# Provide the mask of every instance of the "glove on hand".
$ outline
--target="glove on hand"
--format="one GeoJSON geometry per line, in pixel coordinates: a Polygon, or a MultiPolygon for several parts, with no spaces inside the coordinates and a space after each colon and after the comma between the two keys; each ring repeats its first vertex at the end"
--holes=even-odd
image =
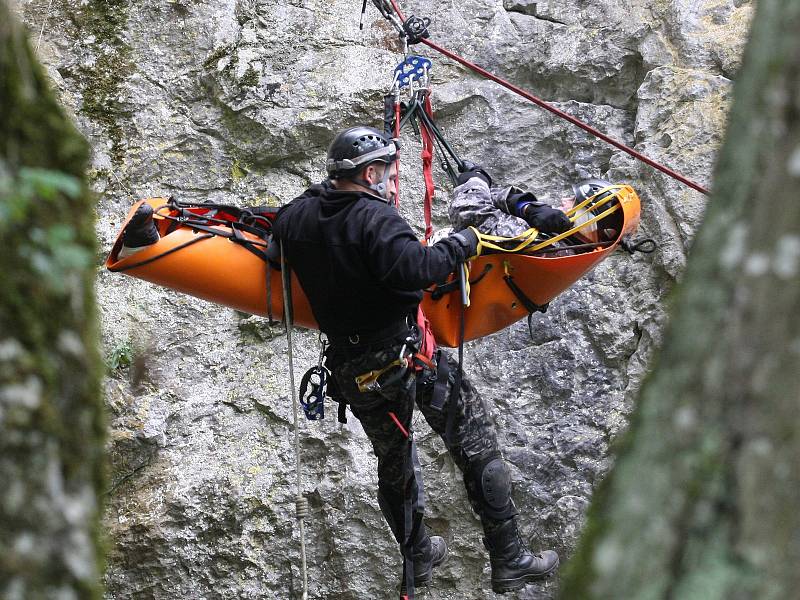
{"type": "Polygon", "coordinates": [[[522,209],[522,217],[533,227],[544,233],[562,233],[570,229],[573,225],[565,213],[548,205],[539,202],[526,204],[522,209]]]}
{"type": "Polygon", "coordinates": [[[467,228],[451,235],[451,237],[458,241],[465,253],[464,258],[469,259],[476,256],[479,242],[479,239],[474,230],[467,228]]]}
{"type": "Polygon", "coordinates": [[[537,201],[534,195],[530,193],[522,193],[509,196],[507,203],[516,212],[516,216],[522,218],[530,225],[543,233],[562,233],[572,228],[572,223],[563,211],[554,208],[542,202],[537,201]]]}
{"type": "Polygon", "coordinates": [[[490,188],[492,185],[492,178],[483,167],[465,159],[458,168],[460,174],[457,178],[457,185],[461,185],[467,182],[470,178],[477,177],[486,182],[490,188]]]}

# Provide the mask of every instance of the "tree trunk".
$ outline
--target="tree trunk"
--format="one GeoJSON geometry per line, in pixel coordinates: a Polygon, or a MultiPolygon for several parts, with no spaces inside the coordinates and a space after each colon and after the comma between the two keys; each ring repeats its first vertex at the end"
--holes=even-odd
{"type": "Polygon", "coordinates": [[[103,455],[104,427],[93,284],[96,249],[92,215],[93,206],[83,178],[89,148],[56,103],[41,68],[34,59],[25,32],[4,1],[0,1],[0,596],[5,600],[48,598],[96,598],[100,597],[99,498],[103,485],[103,455]]]}
{"type": "Polygon", "coordinates": [[[800,587],[800,413],[800,277],[800,4],[795,0],[759,1],[743,66],[736,84],[727,137],[717,167],[713,195],[682,284],[673,297],[672,318],[656,368],[646,382],[613,471],[597,492],[580,547],[563,578],[563,599],[784,599],[796,596],[800,587]]]}

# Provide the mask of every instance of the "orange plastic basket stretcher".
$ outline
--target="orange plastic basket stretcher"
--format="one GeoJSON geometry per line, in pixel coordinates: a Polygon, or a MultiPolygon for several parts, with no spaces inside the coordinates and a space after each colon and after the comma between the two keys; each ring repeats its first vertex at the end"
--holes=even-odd
{"type": "MultiPolygon", "coordinates": [[[[281,272],[268,266],[267,262],[243,245],[213,231],[225,232],[225,225],[212,226],[202,231],[161,216],[169,213],[166,198],[150,198],[136,203],[128,213],[106,262],[106,267],[113,272],[119,272],[242,311],[283,320],[283,296],[281,272]],[[138,207],[146,201],[156,212],[155,221],[161,235],[159,241],[128,257],[118,259],[122,244],[122,231],[138,207]]],[[[615,250],[624,236],[635,232],[639,222],[640,200],[632,188],[625,186],[614,200],[621,208],[612,215],[615,235],[606,245],[581,253],[565,256],[544,256],[515,253],[499,253],[480,256],[469,262],[471,285],[470,306],[464,309],[464,341],[475,339],[498,331],[527,316],[529,312],[506,281],[508,275],[528,299],[538,305],[547,304],[615,250]]],[[[454,347],[459,344],[462,295],[460,289],[454,289],[435,299],[430,290],[425,292],[422,304],[439,345],[454,347]]],[[[318,328],[307,299],[296,277],[292,273],[291,284],[294,324],[311,329],[318,328]]],[[[258,236],[245,232],[239,232],[246,238],[264,250],[265,241],[258,236]]]]}

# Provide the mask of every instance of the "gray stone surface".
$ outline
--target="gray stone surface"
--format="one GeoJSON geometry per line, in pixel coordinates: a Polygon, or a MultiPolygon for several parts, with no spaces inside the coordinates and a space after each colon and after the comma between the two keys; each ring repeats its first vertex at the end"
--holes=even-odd
{"type": "MultiPolygon", "coordinates": [[[[402,55],[391,30],[370,5],[362,33],[358,27],[359,1],[147,0],[18,0],[17,7],[36,37],[45,23],[39,53],[61,98],[94,146],[92,177],[100,198],[97,230],[103,251],[108,251],[128,207],[139,197],[173,194],[182,199],[281,204],[322,176],[322,157],[334,129],[381,117],[381,98],[402,55]]],[[[106,354],[112,364],[106,383],[112,469],[107,514],[111,553],[106,579],[109,598],[299,598],[299,543],[293,515],[294,475],[285,334],[265,321],[99,269],[97,282],[106,354]]],[[[548,200],[558,200],[581,171],[631,183],[643,199],[642,232],[660,243],[658,254],[611,257],[534,319],[533,340],[523,322],[467,346],[466,370],[493,408],[512,469],[523,532],[535,547],[552,547],[568,558],[576,541],[593,488],[610,467],[609,446],[621,431],[661,334],[664,300],[681,272],[704,206],[704,197],[446,60],[434,55],[434,100],[439,121],[461,154],[485,165],[500,181],[521,183],[548,200]]],[[[405,5],[406,12],[431,16],[434,39],[701,183],[708,184],[751,9],[747,0],[502,1],[445,3],[423,0],[405,5]]],[[[340,426],[331,407],[324,423],[302,423],[303,487],[313,510],[308,532],[311,598],[389,598],[400,573],[395,548],[374,501],[374,459],[357,421],[340,426]]],[[[420,421],[421,456],[429,488],[429,525],[450,540],[451,558],[438,572],[431,598],[490,598],[488,561],[457,473],[438,439],[420,421]]],[[[408,134],[403,171],[404,214],[422,231],[417,143],[408,134]]],[[[298,375],[316,360],[315,332],[296,334],[298,375]]],[[[557,593],[557,581],[527,587],[517,598],[551,599],[557,593]]],[[[447,188],[439,171],[435,221],[444,226],[447,188]]]]}

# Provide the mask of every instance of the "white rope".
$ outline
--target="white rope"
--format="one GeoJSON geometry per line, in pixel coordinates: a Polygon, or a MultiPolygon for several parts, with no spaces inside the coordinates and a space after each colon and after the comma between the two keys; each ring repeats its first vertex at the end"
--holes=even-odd
{"type": "Polygon", "coordinates": [[[38,54],[43,34],[52,6],[53,0],[50,0],[44,17],[38,38],[35,51],[38,54]]]}
{"type": "Polygon", "coordinates": [[[282,269],[281,273],[283,288],[283,301],[284,321],[287,335],[289,371],[294,424],[294,437],[296,484],[295,509],[299,527],[299,533],[301,548],[301,569],[303,581],[303,589],[302,600],[308,600],[308,583],[306,555],[304,521],[309,511],[307,499],[302,495],[302,472],[300,455],[298,398],[297,397],[294,377],[293,358],[292,325],[290,285],[290,273],[285,258],[282,240],[280,244],[282,269]]]}

